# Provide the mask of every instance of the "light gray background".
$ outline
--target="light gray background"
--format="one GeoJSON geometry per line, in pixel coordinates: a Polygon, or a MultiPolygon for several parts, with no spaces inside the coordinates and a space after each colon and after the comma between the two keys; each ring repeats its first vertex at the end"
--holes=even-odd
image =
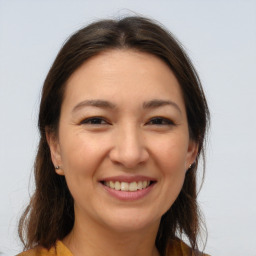
{"type": "MultiPolygon", "coordinates": [[[[177,36],[185,46],[201,77],[205,89],[212,115],[212,123],[207,154],[207,166],[205,182],[199,198],[206,220],[209,234],[206,252],[216,256],[256,256],[256,199],[256,166],[256,74],[256,1],[219,1],[199,1],[195,0],[177,1],[124,0],[62,1],[50,1],[0,0],[0,172],[0,251],[5,255],[14,255],[22,249],[16,234],[18,217],[27,201],[29,193],[29,181],[38,140],[36,124],[40,90],[49,68],[64,40],[77,29],[99,18],[118,17],[135,12],[160,21],[177,36]]],[[[30,187],[34,187],[31,179],[30,187]]]]}

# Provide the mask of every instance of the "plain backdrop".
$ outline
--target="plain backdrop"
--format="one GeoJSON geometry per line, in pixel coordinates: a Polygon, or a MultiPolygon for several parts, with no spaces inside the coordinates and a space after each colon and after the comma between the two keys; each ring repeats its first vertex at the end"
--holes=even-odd
{"type": "Polygon", "coordinates": [[[166,0],[121,0],[65,1],[43,0],[39,1],[11,0],[0,0],[0,251],[4,255],[13,255],[18,253],[22,248],[17,236],[17,221],[33,189],[32,169],[38,140],[37,125],[37,117],[41,86],[48,71],[59,49],[68,36],[80,27],[100,18],[116,18],[137,13],[159,21],[178,37],[186,49],[199,73],[208,99],[212,117],[212,122],[207,151],[207,164],[205,181],[199,197],[199,201],[205,216],[208,229],[208,241],[205,252],[217,256],[256,256],[256,187],[256,58],[256,1],[186,0],[178,1],[166,0]]]}

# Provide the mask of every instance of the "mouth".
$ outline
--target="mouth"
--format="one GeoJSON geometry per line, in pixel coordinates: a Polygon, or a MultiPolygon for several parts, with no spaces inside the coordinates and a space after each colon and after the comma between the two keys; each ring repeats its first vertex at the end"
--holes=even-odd
{"type": "Polygon", "coordinates": [[[102,186],[109,195],[119,200],[124,201],[135,201],[143,198],[150,194],[153,189],[156,186],[154,186],[157,182],[157,180],[153,178],[137,175],[139,176],[125,176],[121,175],[121,176],[108,177],[103,179],[99,181],[102,186]]]}
{"type": "Polygon", "coordinates": [[[111,181],[101,181],[102,184],[107,187],[114,190],[119,191],[134,192],[146,189],[154,183],[156,182],[154,181],[145,180],[128,182],[122,181],[115,181],[109,180],[111,181]]]}

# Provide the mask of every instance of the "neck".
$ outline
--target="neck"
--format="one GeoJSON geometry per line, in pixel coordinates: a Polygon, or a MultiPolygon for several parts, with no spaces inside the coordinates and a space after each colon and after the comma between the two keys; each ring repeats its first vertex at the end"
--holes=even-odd
{"type": "Polygon", "coordinates": [[[79,224],[75,221],[74,227],[71,232],[68,236],[64,238],[63,242],[70,250],[74,256],[97,256],[101,255],[110,256],[132,256],[136,255],[151,256],[158,256],[159,254],[155,246],[155,240],[159,224],[160,223],[156,223],[150,227],[149,227],[134,231],[129,231],[125,232],[121,231],[111,230],[108,228],[94,223],[82,222],[79,219],[79,224]]]}

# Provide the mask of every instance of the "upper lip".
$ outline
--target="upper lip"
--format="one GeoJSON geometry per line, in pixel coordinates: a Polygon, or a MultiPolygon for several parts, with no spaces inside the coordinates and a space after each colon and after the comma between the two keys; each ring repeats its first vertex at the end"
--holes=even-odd
{"type": "Polygon", "coordinates": [[[131,183],[131,182],[148,181],[156,181],[156,179],[151,177],[138,175],[134,176],[118,175],[120,176],[115,176],[107,177],[99,180],[102,182],[105,181],[113,181],[113,182],[117,181],[122,182],[126,182],[131,183]]]}

